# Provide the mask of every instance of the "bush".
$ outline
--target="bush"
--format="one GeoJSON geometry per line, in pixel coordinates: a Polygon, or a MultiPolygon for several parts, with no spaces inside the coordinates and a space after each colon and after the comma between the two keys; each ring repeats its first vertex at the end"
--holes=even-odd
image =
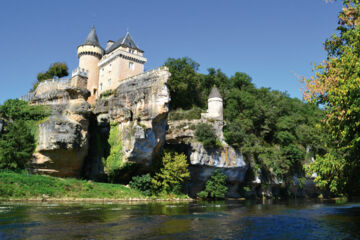
{"type": "Polygon", "coordinates": [[[144,175],[138,176],[134,176],[130,182],[129,185],[131,188],[138,190],[147,196],[151,196],[152,192],[151,191],[152,183],[152,179],[149,173],[144,175]]]}
{"type": "Polygon", "coordinates": [[[201,123],[197,125],[195,133],[197,140],[203,144],[204,148],[208,149],[217,147],[217,139],[214,128],[213,127],[209,125],[204,123],[201,123]]]}
{"type": "Polygon", "coordinates": [[[188,110],[178,109],[169,113],[169,120],[173,121],[180,120],[189,120],[200,119],[201,117],[201,112],[202,112],[201,108],[197,107],[198,106],[193,106],[192,108],[188,110]]]}
{"type": "Polygon", "coordinates": [[[197,194],[198,197],[203,198],[212,198],[214,199],[225,198],[228,189],[226,186],[226,182],[227,176],[224,174],[219,170],[215,170],[207,181],[206,184],[205,190],[202,191],[197,194]]]}
{"type": "Polygon", "coordinates": [[[153,180],[154,187],[163,192],[170,193],[176,193],[176,194],[180,193],[181,188],[181,184],[186,180],[190,178],[190,174],[188,168],[187,157],[183,154],[174,153],[174,154],[169,153],[165,153],[162,159],[162,167],[158,173],[157,172],[153,180]]]}

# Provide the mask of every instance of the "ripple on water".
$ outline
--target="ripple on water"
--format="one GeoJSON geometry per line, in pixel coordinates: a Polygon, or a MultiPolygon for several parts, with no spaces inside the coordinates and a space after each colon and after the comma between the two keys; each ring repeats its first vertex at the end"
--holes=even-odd
{"type": "Polygon", "coordinates": [[[339,206],[324,204],[304,204],[295,206],[283,204],[252,204],[246,205],[242,202],[232,201],[233,202],[213,203],[147,204],[134,205],[126,204],[63,204],[59,205],[45,204],[0,204],[0,239],[76,239],[204,239],[274,239],[301,240],[324,239],[328,240],[349,239],[360,239],[360,204],[339,206]]]}

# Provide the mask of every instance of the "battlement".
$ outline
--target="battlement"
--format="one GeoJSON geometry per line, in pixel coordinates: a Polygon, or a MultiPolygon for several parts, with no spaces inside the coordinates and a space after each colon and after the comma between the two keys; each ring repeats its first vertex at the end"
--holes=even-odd
{"type": "Polygon", "coordinates": [[[40,82],[35,91],[36,95],[40,95],[41,94],[49,91],[56,90],[64,89],[70,86],[71,84],[71,79],[50,79],[48,80],[47,80],[40,82]]]}
{"type": "Polygon", "coordinates": [[[80,76],[86,78],[88,78],[88,72],[89,72],[88,70],[83,68],[78,67],[72,71],[72,77],[76,76],[80,76]]]}

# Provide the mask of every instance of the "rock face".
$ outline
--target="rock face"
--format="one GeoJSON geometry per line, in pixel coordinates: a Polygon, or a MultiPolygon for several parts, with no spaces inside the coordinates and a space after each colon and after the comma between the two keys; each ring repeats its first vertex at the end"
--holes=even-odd
{"type": "Polygon", "coordinates": [[[166,128],[167,124],[168,104],[170,100],[169,91],[166,84],[170,74],[166,67],[162,67],[127,79],[120,82],[119,86],[107,97],[103,97],[97,101],[94,109],[99,125],[107,122],[113,124],[117,124],[121,133],[123,151],[124,155],[123,162],[129,161],[145,165],[149,165],[153,156],[158,154],[165,142],[166,128]]]}
{"type": "Polygon", "coordinates": [[[90,107],[86,100],[89,94],[87,90],[69,86],[62,89],[56,89],[43,92],[34,96],[29,104],[38,104],[50,106],[51,112],[51,116],[39,125],[38,143],[33,160],[33,172],[50,174],[56,176],[76,177],[80,176],[84,160],[88,152],[88,131],[90,107]]]}
{"type": "Polygon", "coordinates": [[[165,138],[167,122],[168,106],[170,99],[169,91],[166,85],[170,74],[165,66],[121,81],[116,89],[111,92],[110,96],[99,98],[92,109],[86,101],[90,94],[83,86],[82,81],[74,81],[77,79],[55,81],[55,80],[45,82],[39,85],[35,92],[28,95],[27,99],[30,104],[50,106],[51,116],[39,125],[38,144],[33,159],[33,168],[34,172],[50,174],[55,176],[80,177],[85,171],[87,176],[99,175],[104,173],[104,166],[96,148],[96,137],[100,136],[106,140],[109,135],[110,123],[119,128],[122,140],[123,162],[129,161],[145,165],[149,165],[153,156],[159,152],[165,143],[165,138]],[[90,123],[92,128],[89,132],[90,123]]]}
{"type": "Polygon", "coordinates": [[[169,126],[166,137],[168,147],[176,149],[187,154],[190,160],[191,183],[188,187],[189,194],[193,196],[203,189],[206,181],[216,169],[219,169],[227,176],[230,183],[228,197],[239,197],[238,187],[244,180],[248,165],[241,153],[236,151],[224,141],[222,131],[222,121],[208,121],[204,119],[200,119],[198,120],[191,120],[169,121],[169,126]],[[222,148],[209,149],[205,149],[202,144],[196,141],[194,131],[198,123],[207,123],[213,126],[216,131],[216,135],[222,144],[222,148]]]}

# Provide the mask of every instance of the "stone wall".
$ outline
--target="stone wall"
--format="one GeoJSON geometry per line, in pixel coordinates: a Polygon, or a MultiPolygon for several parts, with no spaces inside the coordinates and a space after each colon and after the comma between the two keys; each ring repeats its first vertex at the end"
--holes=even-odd
{"type": "Polygon", "coordinates": [[[36,95],[40,95],[46,92],[48,92],[54,90],[61,90],[67,88],[71,83],[71,79],[50,79],[42,82],[40,82],[35,91],[36,93],[36,95]]]}

